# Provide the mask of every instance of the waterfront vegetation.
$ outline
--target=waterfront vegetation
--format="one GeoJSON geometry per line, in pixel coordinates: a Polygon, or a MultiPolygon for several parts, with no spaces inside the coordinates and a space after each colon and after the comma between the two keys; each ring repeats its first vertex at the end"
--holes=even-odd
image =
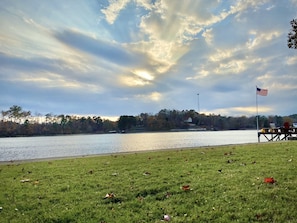
{"type": "MultiPolygon", "coordinates": [[[[162,109],[156,114],[142,113],[136,116],[124,115],[120,116],[117,121],[112,121],[104,119],[97,115],[89,117],[72,115],[55,115],[50,113],[43,115],[32,116],[30,111],[24,111],[20,106],[14,105],[9,110],[1,111],[0,124],[0,137],[29,136],[44,136],[53,135],[76,134],[93,134],[115,132],[158,132],[162,131],[196,129],[217,130],[237,130],[256,129],[256,116],[249,117],[245,116],[235,117],[230,117],[213,114],[198,113],[194,110],[176,110],[162,109]]],[[[290,125],[297,122],[297,114],[287,116],[259,116],[259,128],[268,128],[272,122],[277,127],[282,127],[286,121],[290,125]]]]}
{"type": "Polygon", "coordinates": [[[0,216],[1,222],[70,222],[110,223],[119,222],[162,222],[165,214],[170,216],[170,222],[296,222],[297,186],[297,141],[283,141],[282,142],[264,143],[171,150],[74,158],[59,160],[50,160],[1,163],[0,168],[0,216]],[[266,177],[272,177],[276,182],[264,183],[266,177]]]}

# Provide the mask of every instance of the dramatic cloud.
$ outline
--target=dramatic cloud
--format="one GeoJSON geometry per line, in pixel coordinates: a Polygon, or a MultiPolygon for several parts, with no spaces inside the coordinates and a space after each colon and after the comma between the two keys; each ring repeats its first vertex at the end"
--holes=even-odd
{"type": "Polygon", "coordinates": [[[17,1],[3,1],[0,7],[0,110],[5,110],[16,103],[25,109],[44,114],[51,112],[55,114],[94,114],[104,116],[136,115],[142,112],[155,113],[164,108],[173,109],[197,109],[197,92],[200,98],[200,111],[207,114],[212,113],[224,115],[255,115],[256,86],[268,89],[268,97],[259,97],[259,112],[264,115],[288,115],[296,113],[297,79],[296,75],[297,63],[296,51],[288,49],[286,41],[291,19],[296,18],[297,4],[296,0],[290,0],[285,4],[277,0],[215,1],[193,0],[145,0],[67,1],[40,1],[32,0],[27,2],[17,1]]]}

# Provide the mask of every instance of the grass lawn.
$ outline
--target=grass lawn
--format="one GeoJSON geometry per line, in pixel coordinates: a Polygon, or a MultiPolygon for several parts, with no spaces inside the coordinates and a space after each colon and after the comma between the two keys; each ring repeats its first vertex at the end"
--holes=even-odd
{"type": "Polygon", "coordinates": [[[185,149],[110,155],[103,156],[44,161],[4,163],[0,165],[0,222],[84,222],[105,223],[126,222],[130,223],[151,222],[165,222],[164,215],[170,215],[170,222],[297,222],[297,141],[283,141],[279,142],[224,146],[190,149],[185,149]],[[272,177],[277,181],[273,184],[263,182],[266,177],[272,177]]]}

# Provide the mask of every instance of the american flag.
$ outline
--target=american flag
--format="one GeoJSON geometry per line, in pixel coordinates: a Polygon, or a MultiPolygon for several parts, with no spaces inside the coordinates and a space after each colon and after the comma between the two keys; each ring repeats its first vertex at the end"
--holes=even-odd
{"type": "Polygon", "coordinates": [[[257,94],[263,96],[267,96],[268,92],[268,90],[266,89],[262,89],[257,87],[256,90],[257,94]]]}

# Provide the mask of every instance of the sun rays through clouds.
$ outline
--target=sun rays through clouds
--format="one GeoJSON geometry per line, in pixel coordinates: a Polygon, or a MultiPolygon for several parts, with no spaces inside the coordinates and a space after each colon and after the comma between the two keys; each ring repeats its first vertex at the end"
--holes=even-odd
{"type": "Polygon", "coordinates": [[[2,96],[0,102],[4,109],[14,104],[20,104],[23,108],[34,109],[37,101],[47,101],[52,105],[53,111],[49,111],[45,104],[39,108],[41,113],[51,112],[62,113],[68,108],[59,106],[66,98],[68,107],[75,109],[74,113],[79,113],[82,107],[90,113],[101,113],[106,116],[118,116],[123,113],[136,115],[142,112],[157,112],[161,108],[188,109],[196,109],[197,92],[200,93],[201,111],[208,113],[222,113],[222,115],[254,115],[253,107],[255,106],[254,87],[258,85],[270,89],[271,95],[262,101],[263,114],[272,114],[287,115],[296,113],[296,106],[292,102],[297,94],[296,83],[296,53],[286,47],[286,36],[290,27],[289,23],[296,15],[296,1],[288,0],[285,4],[276,0],[219,1],[185,0],[105,0],[75,1],[71,3],[57,0],[39,2],[35,0],[26,3],[17,0],[3,2],[0,7],[0,89],[2,96]],[[85,100],[78,101],[79,97],[85,100]]]}

